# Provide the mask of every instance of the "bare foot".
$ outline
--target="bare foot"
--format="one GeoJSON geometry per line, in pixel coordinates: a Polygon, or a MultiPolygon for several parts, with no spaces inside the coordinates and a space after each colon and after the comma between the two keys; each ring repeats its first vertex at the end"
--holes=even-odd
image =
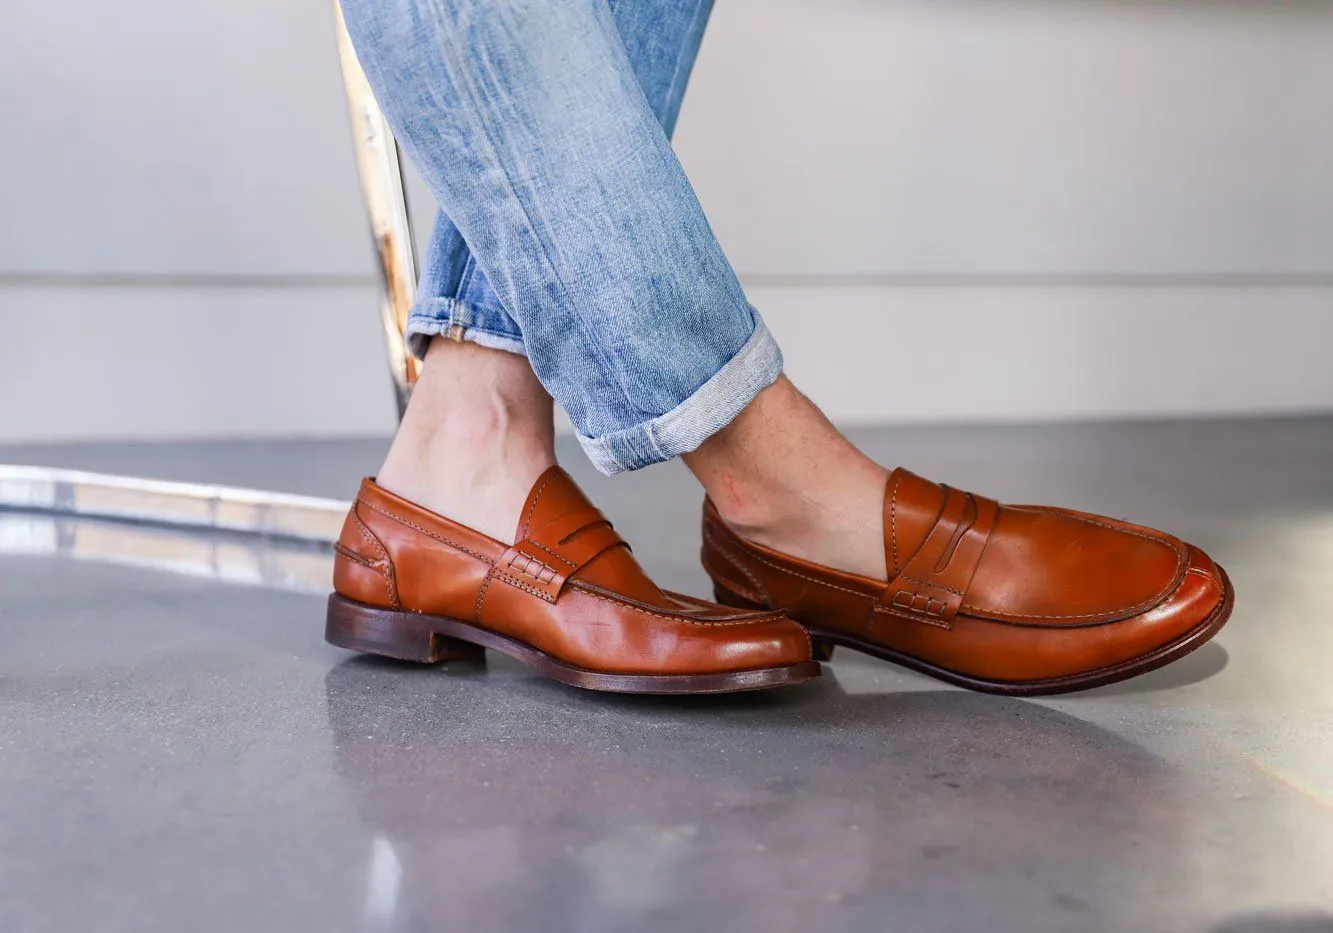
{"type": "Polygon", "coordinates": [[[882,504],[889,471],[858,451],[784,375],[755,398],[730,425],[682,458],[705,489],[724,520],[739,534],[754,542],[800,558],[881,580],[887,577],[882,504]]]}
{"type": "Polygon", "coordinates": [[[556,464],[552,401],[534,375],[527,360],[519,355],[437,337],[432,341],[410,403],[377,480],[382,488],[505,543],[513,543],[518,517],[530,489],[543,471],[556,464]]]}

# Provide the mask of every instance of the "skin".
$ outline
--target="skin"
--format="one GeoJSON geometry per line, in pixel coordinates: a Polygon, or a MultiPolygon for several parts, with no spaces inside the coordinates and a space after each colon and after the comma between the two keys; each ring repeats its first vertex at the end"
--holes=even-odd
{"type": "MultiPolygon", "coordinates": [[[[799,557],[858,574],[885,580],[886,564],[883,542],[883,500],[888,471],[861,453],[785,375],[762,392],[729,425],[682,458],[729,525],[749,540],[799,557]]],[[[438,337],[432,341],[408,409],[377,479],[385,489],[506,543],[513,543],[518,515],[535,479],[555,462],[553,403],[522,356],[438,337]]]]}

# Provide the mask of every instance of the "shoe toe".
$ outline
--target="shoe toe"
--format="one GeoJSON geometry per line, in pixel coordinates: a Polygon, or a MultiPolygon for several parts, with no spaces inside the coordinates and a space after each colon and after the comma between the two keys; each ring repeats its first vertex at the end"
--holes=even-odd
{"type": "Polygon", "coordinates": [[[733,627],[729,636],[716,642],[715,659],[720,669],[743,670],[783,667],[812,661],[811,639],[802,627],[783,614],[775,614],[742,626],[733,627]]]}
{"type": "Polygon", "coordinates": [[[1206,622],[1217,613],[1228,599],[1230,587],[1223,571],[1204,551],[1192,545],[1186,545],[1188,561],[1182,581],[1172,594],[1145,614],[1146,618],[1160,634],[1163,643],[1168,643],[1186,635],[1206,622]]]}

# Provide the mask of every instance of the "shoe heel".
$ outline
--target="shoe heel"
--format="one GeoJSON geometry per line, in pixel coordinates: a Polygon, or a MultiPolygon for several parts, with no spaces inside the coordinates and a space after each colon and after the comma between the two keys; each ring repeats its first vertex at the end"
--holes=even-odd
{"type": "Polygon", "coordinates": [[[714,589],[715,602],[732,608],[757,611],[769,611],[769,607],[764,606],[734,593],[719,584],[715,584],[714,589]]]}
{"type": "Polygon", "coordinates": [[[823,662],[830,661],[836,645],[833,641],[823,636],[811,635],[812,656],[814,660],[823,662]]]}
{"type": "Polygon", "coordinates": [[[426,618],[412,612],[376,608],[349,600],[335,593],[329,596],[326,627],[326,641],[333,645],[355,651],[426,664],[452,660],[479,659],[485,655],[481,646],[433,632],[426,618]]]}

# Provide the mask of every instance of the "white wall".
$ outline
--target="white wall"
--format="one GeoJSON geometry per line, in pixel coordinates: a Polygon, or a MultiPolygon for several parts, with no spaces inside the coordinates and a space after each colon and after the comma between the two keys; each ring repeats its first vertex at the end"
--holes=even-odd
{"type": "MultiPolygon", "coordinates": [[[[989,0],[720,0],[679,127],[678,149],[727,250],[787,351],[792,374],[836,416],[847,420],[1076,417],[1333,409],[1333,120],[1333,3],[1244,0],[989,0]]],[[[0,46],[0,438],[383,432],[393,414],[376,325],[375,293],[327,7],[322,0],[102,4],[73,0],[8,10],[0,46]]]]}

